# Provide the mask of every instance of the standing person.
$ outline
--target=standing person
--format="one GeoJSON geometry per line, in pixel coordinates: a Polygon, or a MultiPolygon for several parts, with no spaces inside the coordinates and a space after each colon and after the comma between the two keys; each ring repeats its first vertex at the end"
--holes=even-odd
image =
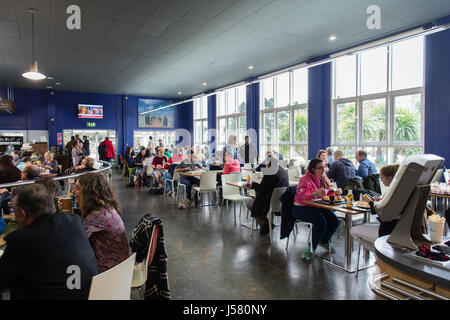
{"type": "Polygon", "coordinates": [[[76,133],[75,138],[75,139],[82,143],[83,142],[78,133],[77,135],[76,133]]]}
{"type": "Polygon", "coordinates": [[[83,152],[83,156],[89,156],[90,154],[90,141],[88,140],[86,135],[84,135],[83,138],[83,148],[82,146],[83,152]]]}
{"type": "Polygon", "coordinates": [[[333,154],[335,150],[333,149],[335,148],[329,147],[327,148],[326,149],[326,150],[328,158],[328,168],[334,161],[333,154]]]}
{"type": "Polygon", "coordinates": [[[82,143],[78,140],[76,140],[74,146],[74,147],[72,150],[72,163],[73,167],[76,167],[80,162],[83,155],[83,151],[81,150],[82,146],[82,143]]]}
{"type": "Polygon", "coordinates": [[[99,159],[111,163],[115,156],[115,152],[114,147],[112,143],[109,138],[110,137],[105,137],[105,140],[100,143],[98,149],[99,155],[99,159]]]}
{"type": "MultiPolygon", "coordinates": [[[[331,246],[330,241],[332,236],[336,231],[339,225],[339,220],[332,210],[312,207],[303,203],[304,200],[312,200],[326,195],[331,184],[325,173],[325,165],[322,159],[312,159],[309,163],[306,174],[300,180],[297,186],[297,189],[292,208],[292,214],[295,218],[305,222],[309,222],[313,224],[312,235],[312,246],[314,252],[320,242],[330,253],[335,253],[335,249],[331,246]]],[[[309,248],[301,254],[303,259],[310,260],[313,254],[309,248]]],[[[337,189],[335,195],[341,195],[343,190],[337,189]]]]}
{"type": "Polygon", "coordinates": [[[164,147],[162,139],[160,139],[162,138],[158,139],[158,147],[164,147]]]}
{"type": "Polygon", "coordinates": [[[239,152],[240,156],[244,161],[244,163],[255,163],[259,160],[258,157],[257,149],[255,144],[251,143],[251,140],[249,136],[245,136],[245,144],[240,147],[239,152]]]}
{"type": "Polygon", "coordinates": [[[123,261],[127,259],[129,255],[128,242],[124,225],[121,217],[122,213],[119,204],[114,195],[108,182],[103,175],[95,173],[88,173],[79,177],[76,182],[74,192],[76,196],[76,201],[81,211],[81,215],[86,233],[96,257],[99,272],[103,272],[119,264],[123,261]]]}
{"type": "Polygon", "coordinates": [[[361,177],[363,180],[367,178],[369,174],[376,174],[377,170],[374,164],[368,159],[367,158],[367,152],[363,150],[359,150],[355,152],[355,158],[359,165],[357,172],[357,175],[361,177]]]}
{"type": "Polygon", "coordinates": [[[71,156],[72,154],[72,150],[74,146],[76,140],[75,136],[71,136],[71,140],[66,144],[65,149],[67,150],[67,154],[71,156]]]}
{"type": "Polygon", "coordinates": [[[242,160],[238,152],[237,140],[237,136],[235,135],[230,135],[228,139],[228,144],[226,145],[225,146],[223,150],[223,158],[222,160],[224,164],[225,162],[225,155],[228,153],[226,152],[231,152],[236,160],[237,158],[240,164],[242,161],[242,160]]]}
{"type": "Polygon", "coordinates": [[[153,155],[153,151],[155,147],[155,144],[152,136],[149,136],[149,140],[148,144],[147,149],[150,150],[150,151],[153,155]]]}
{"type": "Polygon", "coordinates": [[[55,213],[55,206],[52,198],[44,185],[33,184],[18,188],[13,203],[16,221],[23,227],[10,233],[5,237],[6,249],[0,259],[0,289],[11,288],[11,300],[88,299],[92,277],[98,273],[95,255],[90,245],[80,217],[74,214],[55,213]],[[78,266],[79,285],[74,288],[68,286],[71,271],[70,266],[78,266]]]}

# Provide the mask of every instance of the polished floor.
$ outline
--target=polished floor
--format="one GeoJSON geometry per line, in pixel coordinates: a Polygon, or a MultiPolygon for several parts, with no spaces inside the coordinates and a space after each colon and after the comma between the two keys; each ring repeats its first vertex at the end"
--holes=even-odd
{"type": "MultiPolygon", "coordinates": [[[[159,217],[163,223],[168,260],[168,273],[172,299],[237,300],[280,299],[286,300],[299,299],[356,300],[373,300],[377,298],[368,285],[368,278],[377,270],[377,266],[358,272],[359,276],[355,279],[355,273],[348,273],[325,264],[321,259],[328,256],[327,250],[319,247],[311,263],[307,263],[300,258],[301,251],[305,250],[308,234],[307,228],[299,225],[299,233],[296,240],[291,236],[288,250],[286,250],[286,239],[279,240],[279,226],[274,231],[274,242],[271,247],[268,236],[262,236],[255,232],[252,239],[249,229],[239,224],[251,222],[244,210],[235,227],[232,205],[227,210],[225,206],[221,216],[221,207],[211,206],[188,209],[178,209],[173,198],[165,195],[150,195],[143,189],[132,187],[126,187],[126,181],[122,179],[118,170],[113,170],[112,184],[123,210],[123,220],[129,237],[133,229],[143,214],[151,213],[159,217]]],[[[335,256],[344,256],[344,235],[343,230],[334,234],[333,241],[337,251],[335,256]]],[[[356,259],[357,243],[354,243],[354,264],[356,259]]],[[[132,297],[137,299],[138,295],[133,293],[132,297]]]]}

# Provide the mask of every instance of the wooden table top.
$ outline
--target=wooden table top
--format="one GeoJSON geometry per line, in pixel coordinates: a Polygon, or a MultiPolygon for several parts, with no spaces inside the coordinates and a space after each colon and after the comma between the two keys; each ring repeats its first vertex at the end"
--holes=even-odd
{"type": "Polygon", "coordinates": [[[364,213],[364,211],[356,210],[348,208],[342,207],[342,204],[335,205],[331,205],[309,200],[304,200],[303,203],[315,207],[329,209],[329,210],[342,212],[346,214],[353,215],[364,213]]]}
{"type": "MultiPolygon", "coordinates": [[[[251,185],[248,185],[246,181],[241,181],[237,182],[227,182],[228,185],[230,185],[241,188],[247,189],[251,189],[251,185]]],[[[297,184],[290,183],[289,186],[296,186],[297,184]]],[[[261,182],[254,181],[252,182],[259,183],[261,182]]]]}

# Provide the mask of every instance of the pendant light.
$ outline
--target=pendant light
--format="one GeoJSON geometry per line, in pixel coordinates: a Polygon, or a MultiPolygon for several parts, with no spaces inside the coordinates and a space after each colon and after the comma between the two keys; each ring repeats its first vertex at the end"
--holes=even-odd
{"type": "Polygon", "coordinates": [[[34,14],[35,10],[33,9],[31,9],[27,10],[31,13],[32,17],[32,51],[33,59],[31,62],[30,71],[23,73],[22,76],[29,79],[34,80],[41,80],[46,78],[46,76],[38,71],[38,64],[36,60],[35,59],[34,36],[34,14]]]}

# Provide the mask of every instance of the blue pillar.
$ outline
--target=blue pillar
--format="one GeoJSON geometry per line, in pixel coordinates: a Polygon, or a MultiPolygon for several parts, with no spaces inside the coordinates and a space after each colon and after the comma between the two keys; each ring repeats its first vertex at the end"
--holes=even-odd
{"type": "Polygon", "coordinates": [[[314,158],[319,150],[330,146],[331,140],[331,62],[328,63],[309,68],[308,73],[308,158],[310,159],[314,158]]]}
{"type": "Polygon", "coordinates": [[[444,165],[448,168],[450,165],[450,150],[448,146],[450,139],[450,74],[449,70],[450,62],[450,30],[447,30],[425,36],[425,122],[424,153],[434,154],[445,158],[444,165]]]}
{"type": "Polygon", "coordinates": [[[218,95],[212,95],[207,97],[207,101],[208,107],[207,111],[208,115],[208,121],[207,119],[208,129],[208,144],[210,148],[210,153],[215,153],[215,152],[217,141],[218,132],[216,131],[217,127],[216,108],[216,96],[218,95]]]}
{"type": "Polygon", "coordinates": [[[259,154],[259,145],[260,141],[259,132],[260,125],[259,116],[259,93],[260,88],[259,83],[254,83],[250,85],[247,85],[246,90],[246,97],[247,101],[246,106],[246,114],[247,130],[251,130],[248,133],[253,143],[255,143],[257,147],[259,154]],[[256,137],[252,137],[251,132],[256,132],[256,137]]]}

